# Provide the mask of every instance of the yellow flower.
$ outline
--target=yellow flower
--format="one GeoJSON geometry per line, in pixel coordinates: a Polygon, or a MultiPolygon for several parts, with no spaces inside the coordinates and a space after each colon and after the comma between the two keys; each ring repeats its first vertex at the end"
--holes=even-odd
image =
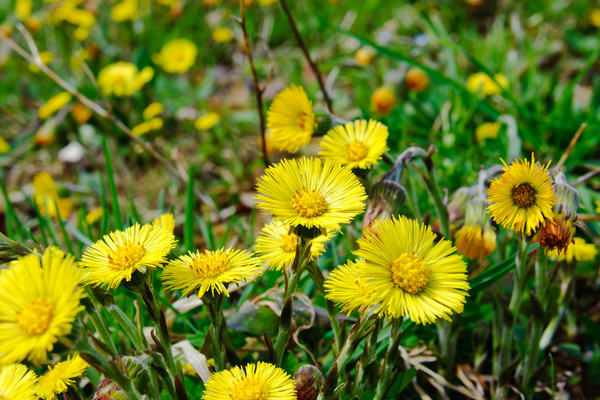
{"type": "Polygon", "coordinates": [[[73,356],[69,356],[67,360],[62,362],[57,363],[54,367],[48,367],[48,372],[39,378],[37,394],[44,399],[56,400],[58,398],[57,394],[63,393],[67,391],[68,387],[74,385],[75,379],[81,376],[85,371],[89,365],[86,361],[81,358],[77,352],[73,356]]]}
{"type": "Polygon", "coordinates": [[[372,47],[368,46],[363,46],[355,53],[354,58],[357,64],[364,66],[370,64],[372,61],[376,53],[374,49],[372,47]]]}
{"type": "Polygon", "coordinates": [[[37,400],[38,398],[35,393],[37,382],[37,377],[34,371],[29,370],[25,365],[20,364],[0,365],[0,398],[10,400],[37,400]]]}
{"type": "Polygon", "coordinates": [[[15,5],[15,14],[17,18],[21,21],[23,21],[27,19],[31,14],[33,6],[33,4],[32,0],[16,0],[15,5]]]}
{"type": "Polygon", "coordinates": [[[488,190],[488,203],[492,203],[486,211],[492,215],[495,222],[507,229],[512,229],[516,232],[524,232],[528,235],[533,234],[540,224],[544,224],[545,219],[553,220],[553,209],[555,198],[547,171],[547,167],[535,162],[534,155],[530,163],[527,159],[517,160],[509,165],[504,164],[503,173],[500,177],[493,180],[488,190]]]}
{"type": "Polygon", "coordinates": [[[62,92],[50,98],[43,106],[38,109],[38,116],[42,119],[46,119],[53,114],[65,106],[71,101],[72,97],[70,93],[66,92],[62,92]]]}
{"type": "Polygon", "coordinates": [[[549,257],[556,260],[562,261],[566,260],[569,264],[574,260],[579,262],[592,261],[594,260],[598,252],[598,250],[594,244],[586,243],[584,239],[580,238],[575,238],[573,243],[570,244],[566,249],[563,254],[557,250],[553,250],[548,252],[549,257]]]}
{"type": "Polygon", "coordinates": [[[74,30],[74,38],[79,41],[83,41],[88,38],[90,33],[90,29],[86,27],[80,26],[74,30]]]}
{"type": "Polygon", "coordinates": [[[175,39],[165,44],[162,48],[159,54],[155,54],[152,58],[155,63],[163,68],[167,73],[182,73],[186,72],[194,65],[197,54],[197,49],[193,42],[186,39],[175,39]]]}
{"type": "Polygon", "coordinates": [[[212,37],[214,41],[219,43],[223,43],[231,41],[234,37],[234,34],[232,30],[228,28],[222,27],[213,31],[212,36],[212,37]]]}
{"type": "Polygon", "coordinates": [[[167,261],[167,256],[174,247],[176,241],[172,233],[160,227],[156,227],[148,224],[141,226],[137,223],[123,231],[115,231],[107,235],[86,249],[79,263],[80,267],[86,271],[87,275],[85,279],[86,284],[90,284],[95,287],[105,285],[110,289],[118,287],[124,278],[128,282],[136,270],[145,273],[147,269],[155,269],[167,261]]]}
{"type": "Polygon", "coordinates": [[[122,22],[128,20],[134,20],[139,16],[138,9],[138,0],[124,0],[112,7],[111,12],[111,18],[116,22],[122,22]]]}
{"type": "Polygon", "coordinates": [[[409,90],[415,91],[416,92],[420,92],[426,89],[429,84],[429,77],[424,71],[419,68],[412,68],[408,70],[405,78],[405,82],[409,90]]]}
{"type": "Polygon", "coordinates": [[[166,213],[156,218],[152,221],[152,225],[161,227],[166,230],[172,233],[174,232],[175,224],[174,216],[170,213],[166,213]]]}
{"type": "Polygon", "coordinates": [[[296,387],[295,383],[286,372],[272,364],[261,362],[255,364],[248,364],[244,368],[238,367],[234,367],[229,370],[221,371],[212,375],[210,380],[206,384],[206,388],[202,398],[204,400],[214,400],[233,399],[240,400],[244,399],[263,400],[296,400],[296,387]]]}
{"type": "Polygon", "coordinates": [[[3,138],[5,137],[0,136],[0,154],[3,154],[8,152],[8,150],[9,152],[11,147],[10,144],[3,138]]]}
{"type": "Polygon", "coordinates": [[[102,207],[98,207],[86,214],[86,224],[91,225],[99,220],[104,215],[104,211],[102,207]]]}
{"type": "Polygon", "coordinates": [[[38,33],[41,29],[43,24],[39,17],[35,16],[31,16],[26,19],[25,24],[26,28],[32,33],[34,34],[38,33]]]}
{"type": "Polygon", "coordinates": [[[331,272],[324,283],[326,294],[326,298],[337,304],[341,307],[343,313],[349,314],[354,311],[361,310],[368,307],[373,304],[374,289],[366,286],[368,279],[361,277],[359,271],[366,266],[364,261],[360,260],[356,262],[349,261],[345,264],[339,266],[331,272]]]}
{"type": "MultiPolygon", "coordinates": [[[[43,51],[39,53],[41,62],[45,65],[47,65],[53,60],[54,56],[53,52],[47,51],[43,51]]],[[[28,67],[30,71],[35,73],[40,71],[39,67],[32,63],[28,63],[28,67]]]]}
{"type": "Polygon", "coordinates": [[[356,168],[369,169],[373,165],[377,165],[383,153],[388,150],[386,143],[388,135],[388,127],[379,122],[374,120],[359,120],[343,125],[339,125],[331,129],[323,138],[319,145],[320,149],[319,156],[324,159],[330,159],[335,162],[344,165],[352,169],[356,168]]]}
{"type": "Polygon", "coordinates": [[[477,127],[475,132],[477,141],[480,142],[484,141],[486,139],[496,139],[501,126],[500,122],[491,122],[489,123],[483,123],[477,127]]]}
{"type": "Polygon", "coordinates": [[[79,124],[84,124],[90,119],[92,115],[92,111],[87,107],[80,103],[76,103],[71,109],[71,113],[75,121],[79,124]]]}
{"type": "Polygon", "coordinates": [[[472,75],[467,79],[466,86],[469,91],[476,94],[480,93],[484,96],[493,95],[502,93],[502,89],[508,89],[508,79],[502,74],[496,74],[493,79],[484,72],[479,72],[472,75]]]}
{"type": "Polygon", "coordinates": [[[174,6],[177,2],[179,0],[156,0],[157,3],[164,6],[174,6]]]}
{"type": "Polygon", "coordinates": [[[70,333],[76,316],[84,308],[79,302],[85,295],[83,288],[78,287],[82,279],[82,274],[76,267],[73,256],[66,255],[55,247],[48,247],[44,253],[41,262],[38,254],[30,254],[10,263],[8,269],[0,272],[0,363],[18,362],[26,358],[37,364],[46,360],[47,352],[51,352],[58,339],[70,333]]]}
{"type": "Polygon", "coordinates": [[[462,313],[469,286],[467,282],[466,265],[461,256],[457,255],[450,241],[442,239],[436,243],[437,237],[428,226],[404,217],[375,222],[373,228],[357,241],[359,248],[354,254],[364,259],[366,265],[359,270],[360,277],[368,280],[364,288],[374,291],[373,303],[380,303],[377,313],[395,318],[407,316],[415,323],[423,324],[435,322],[439,317],[449,320],[452,313],[462,313]]]}
{"type": "Polygon", "coordinates": [[[77,71],[82,69],[82,62],[84,62],[90,59],[90,55],[88,51],[85,49],[81,49],[74,52],[70,59],[70,68],[77,71]]]}
{"type": "Polygon", "coordinates": [[[488,256],[494,252],[496,244],[496,235],[492,227],[488,225],[483,229],[480,224],[466,224],[456,233],[456,244],[457,252],[470,259],[482,259],[488,256]]]}
{"type": "Polygon", "coordinates": [[[259,0],[259,4],[263,6],[268,6],[274,4],[278,2],[278,0],[259,0]]]}
{"type": "MultiPolygon", "coordinates": [[[[256,247],[255,252],[259,260],[272,269],[279,270],[291,266],[295,257],[298,236],[293,233],[289,233],[289,227],[283,224],[276,222],[272,222],[265,225],[256,240],[256,247]]],[[[331,232],[327,235],[321,235],[311,240],[311,259],[317,259],[325,250],[325,243],[333,236],[331,232]]]]}
{"type": "Polygon", "coordinates": [[[390,88],[386,87],[381,87],[374,92],[371,97],[371,106],[373,110],[381,114],[388,114],[394,108],[396,100],[394,93],[390,88]]]}
{"type": "Polygon", "coordinates": [[[342,223],[349,223],[355,216],[363,211],[366,197],[365,190],[351,170],[329,160],[322,161],[318,159],[304,157],[298,160],[284,160],[268,168],[258,182],[256,199],[258,203],[257,207],[267,214],[273,216],[275,220],[296,227],[300,225],[306,228],[314,228],[338,231],[342,223]]]}
{"type": "Polygon", "coordinates": [[[198,289],[198,296],[201,297],[210,289],[213,296],[215,291],[229,296],[224,284],[229,283],[239,284],[243,281],[252,281],[263,273],[258,261],[245,251],[230,248],[213,251],[206,251],[202,253],[198,251],[184,255],[173,261],[165,267],[161,278],[169,290],[182,290],[182,296],[186,296],[198,289]]]}
{"type": "Polygon", "coordinates": [[[160,114],[164,111],[164,107],[162,103],[158,102],[153,102],[145,108],[142,115],[145,120],[148,120],[160,114]]]}
{"type": "Polygon", "coordinates": [[[276,149],[295,153],[300,148],[310,143],[313,133],[316,128],[315,117],[315,113],[313,112],[312,103],[308,98],[303,88],[299,86],[292,85],[281,92],[275,97],[267,113],[267,127],[270,131],[272,141],[276,149]]]}
{"type": "Polygon", "coordinates": [[[590,11],[589,18],[591,24],[596,27],[600,27],[600,9],[596,8],[590,11]]]}
{"type": "Polygon", "coordinates": [[[34,189],[33,198],[39,211],[40,215],[48,215],[53,218],[57,217],[57,212],[55,202],[58,204],[58,215],[63,219],[68,218],[72,212],[73,204],[69,198],[59,198],[57,189],[54,181],[51,175],[46,172],[41,172],[34,176],[32,184],[34,189]]]}
{"type": "Polygon", "coordinates": [[[219,123],[221,119],[220,115],[212,111],[205,114],[198,118],[195,122],[195,128],[199,130],[208,130],[212,128],[219,123]]]}
{"type": "Polygon", "coordinates": [[[158,130],[162,129],[163,125],[163,120],[160,118],[154,118],[150,120],[137,125],[132,128],[131,133],[135,136],[140,136],[154,130],[158,130]]]}
{"type": "Polygon", "coordinates": [[[154,74],[154,70],[150,67],[146,67],[141,71],[138,72],[138,68],[134,64],[126,62],[117,62],[103,68],[100,72],[98,78],[98,84],[104,95],[109,95],[113,94],[118,97],[126,96],[130,96],[141,88],[143,85],[151,80],[154,74]]]}

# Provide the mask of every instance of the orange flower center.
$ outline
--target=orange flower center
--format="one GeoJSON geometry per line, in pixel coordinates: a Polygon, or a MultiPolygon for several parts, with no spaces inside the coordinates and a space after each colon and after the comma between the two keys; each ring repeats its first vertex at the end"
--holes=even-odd
{"type": "Polygon", "coordinates": [[[52,320],[54,310],[53,306],[48,300],[41,298],[30,301],[18,315],[18,322],[17,322],[19,330],[28,336],[40,335],[46,332],[52,320]]]}
{"type": "Polygon", "coordinates": [[[227,254],[217,250],[213,252],[209,251],[194,259],[190,267],[198,276],[208,278],[213,278],[218,276],[225,271],[229,269],[230,260],[227,254]]]}
{"type": "Polygon", "coordinates": [[[309,116],[305,113],[301,111],[298,115],[296,120],[297,124],[302,131],[306,132],[310,131],[312,134],[312,129],[311,129],[309,116]]]}
{"type": "Polygon", "coordinates": [[[304,191],[299,191],[292,197],[292,207],[301,217],[316,217],[322,215],[326,208],[326,203],[324,197],[314,190],[302,190],[304,191]]]}
{"type": "Polygon", "coordinates": [[[119,245],[118,247],[107,254],[109,268],[114,270],[121,271],[136,268],[138,263],[140,262],[146,253],[146,251],[143,245],[126,241],[123,245],[119,245]]]}
{"type": "Polygon", "coordinates": [[[536,200],[536,190],[528,183],[522,183],[515,187],[512,191],[512,196],[514,203],[518,206],[522,208],[527,208],[535,204],[536,200]]]}
{"type": "Polygon", "coordinates": [[[288,252],[295,252],[297,243],[297,235],[284,233],[285,234],[280,234],[281,239],[281,243],[280,247],[283,251],[288,252]]]}
{"type": "Polygon", "coordinates": [[[427,265],[423,257],[419,258],[415,257],[413,252],[412,254],[404,253],[394,260],[391,266],[392,277],[394,284],[405,292],[411,294],[415,294],[419,292],[425,287],[429,280],[429,276],[431,271],[427,269],[427,265]]]}
{"type": "Polygon", "coordinates": [[[348,144],[345,149],[345,157],[350,161],[359,161],[365,158],[368,152],[367,148],[361,141],[355,141],[348,144]]]}
{"type": "Polygon", "coordinates": [[[266,400],[270,397],[265,382],[261,382],[257,377],[253,377],[251,378],[246,378],[238,382],[233,385],[230,391],[229,398],[231,400],[266,400]]]}

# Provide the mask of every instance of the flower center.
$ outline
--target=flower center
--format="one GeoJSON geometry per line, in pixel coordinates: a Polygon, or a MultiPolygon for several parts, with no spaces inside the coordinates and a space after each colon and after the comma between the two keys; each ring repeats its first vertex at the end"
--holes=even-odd
{"type": "Polygon", "coordinates": [[[213,278],[218,276],[225,271],[229,269],[230,260],[227,254],[217,250],[218,251],[208,251],[193,260],[193,262],[190,267],[198,276],[206,278],[213,278]]]}
{"type": "MultiPolygon", "coordinates": [[[[306,113],[302,112],[301,111],[298,115],[296,120],[297,124],[301,130],[305,132],[309,131],[310,123],[309,117],[306,113]]],[[[312,134],[312,130],[310,130],[311,132],[312,134]]]]}
{"type": "Polygon", "coordinates": [[[285,234],[280,234],[281,239],[281,243],[280,247],[283,251],[288,252],[295,252],[297,243],[297,235],[284,233],[285,234]]]}
{"type": "Polygon", "coordinates": [[[138,263],[140,262],[146,253],[146,251],[143,245],[129,242],[125,242],[124,244],[111,251],[107,256],[109,261],[108,265],[110,269],[121,271],[136,268],[138,263]]]}
{"type": "Polygon", "coordinates": [[[246,378],[238,382],[233,385],[230,391],[229,398],[231,400],[266,400],[269,398],[268,394],[268,390],[264,382],[260,382],[257,378],[246,378]]]}
{"type": "Polygon", "coordinates": [[[515,187],[512,191],[512,196],[514,203],[518,206],[522,208],[526,208],[531,206],[535,204],[536,200],[536,190],[528,183],[522,183],[515,187]]]}
{"type": "Polygon", "coordinates": [[[412,254],[404,253],[397,258],[391,265],[392,278],[395,285],[406,293],[415,294],[422,290],[425,287],[429,280],[430,270],[428,270],[424,259],[415,257],[413,252],[412,254]]]}
{"type": "Polygon", "coordinates": [[[301,217],[316,217],[322,215],[326,208],[326,203],[324,197],[320,194],[313,190],[302,190],[304,191],[299,191],[292,197],[292,207],[301,217]]]}
{"type": "Polygon", "coordinates": [[[53,305],[48,300],[41,298],[30,301],[18,315],[18,327],[21,332],[28,336],[40,335],[46,332],[53,318],[53,305]]]}
{"type": "Polygon", "coordinates": [[[350,161],[360,161],[366,157],[368,151],[366,146],[362,142],[358,141],[353,141],[346,146],[345,151],[345,157],[350,161]]]}

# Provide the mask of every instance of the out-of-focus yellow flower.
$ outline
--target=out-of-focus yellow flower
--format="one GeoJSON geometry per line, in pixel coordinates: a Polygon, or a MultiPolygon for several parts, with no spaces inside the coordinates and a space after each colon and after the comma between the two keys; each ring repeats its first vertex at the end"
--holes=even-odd
{"type": "Polygon", "coordinates": [[[278,2],[278,0],[258,0],[259,4],[263,6],[268,6],[274,4],[278,2]]]}
{"type": "Polygon", "coordinates": [[[598,214],[600,214],[600,200],[595,200],[595,203],[596,207],[595,212],[598,214]]]}
{"type": "Polygon", "coordinates": [[[80,26],[81,27],[76,28],[74,32],[74,35],[75,39],[79,41],[83,41],[88,38],[90,33],[90,29],[89,28],[80,26]]]}
{"type": "Polygon", "coordinates": [[[68,218],[72,212],[73,206],[71,199],[67,198],[59,198],[55,182],[50,174],[46,172],[41,172],[34,176],[32,184],[34,189],[33,198],[41,215],[48,215],[54,219],[57,215],[57,210],[55,204],[58,206],[58,215],[64,219],[68,218]]]}
{"type": "Polygon", "coordinates": [[[17,18],[21,21],[23,21],[27,19],[31,14],[33,6],[33,4],[32,0],[16,0],[15,7],[15,14],[17,18]]]}
{"type": "Polygon", "coordinates": [[[424,71],[419,68],[412,68],[408,70],[405,78],[405,82],[409,90],[417,92],[420,92],[426,89],[429,84],[429,77],[424,71]]]}
{"type": "Polygon", "coordinates": [[[166,213],[156,218],[152,221],[152,225],[156,227],[157,226],[161,227],[172,233],[174,232],[175,224],[174,216],[170,213],[166,213]]]}
{"type": "Polygon", "coordinates": [[[553,250],[548,252],[548,256],[553,259],[561,261],[566,261],[570,263],[574,260],[579,262],[592,261],[596,257],[598,250],[593,243],[586,243],[584,239],[580,238],[575,238],[573,243],[570,244],[562,254],[557,250],[553,250]]]}
{"type": "Polygon", "coordinates": [[[469,91],[473,93],[481,93],[483,96],[494,95],[502,93],[502,89],[508,89],[509,85],[508,80],[504,75],[499,73],[495,75],[493,79],[484,72],[479,72],[472,75],[467,79],[466,86],[469,91]]]}
{"type": "Polygon", "coordinates": [[[90,56],[89,52],[85,49],[80,49],[76,51],[75,51],[71,57],[70,60],[70,68],[77,71],[82,69],[81,63],[86,61],[89,60],[90,56]]]}
{"type": "Polygon", "coordinates": [[[39,17],[35,16],[31,16],[26,19],[25,24],[26,28],[32,33],[35,34],[39,32],[42,26],[42,22],[39,17]]]}
{"type": "Polygon", "coordinates": [[[376,53],[374,49],[370,46],[363,46],[355,53],[354,58],[357,64],[365,66],[371,63],[376,53]]]}
{"type": "Polygon", "coordinates": [[[140,136],[154,130],[160,130],[163,126],[163,120],[160,118],[154,118],[144,122],[132,128],[131,133],[135,136],[140,136]]]}
{"type": "Polygon", "coordinates": [[[3,136],[0,136],[0,154],[8,153],[6,152],[10,151],[10,147],[11,148],[9,143],[7,142],[3,136]]]}
{"type": "Polygon", "coordinates": [[[210,7],[215,6],[221,3],[223,1],[221,0],[203,0],[203,4],[210,7]]]}
{"type": "Polygon", "coordinates": [[[371,105],[373,110],[381,114],[386,114],[390,112],[394,107],[396,100],[394,93],[389,87],[381,87],[374,92],[371,97],[371,105]]]}
{"type": "Polygon", "coordinates": [[[142,115],[145,120],[148,120],[158,115],[164,111],[164,107],[162,103],[158,102],[153,102],[144,110],[142,115]]]}
{"type": "Polygon", "coordinates": [[[600,9],[596,8],[597,9],[594,9],[590,12],[589,17],[590,23],[596,27],[600,27],[600,9]]]}
{"type": "Polygon", "coordinates": [[[157,3],[164,6],[171,6],[171,7],[175,5],[178,1],[179,0],[156,0],[157,3]]]}
{"type": "Polygon", "coordinates": [[[55,138],[55,134],[56,122],[54,118],[50,118],[40,127],[36,133],[34,140],[34,144],[41,146],[47,146],[53,143],[55,138]]]}
{"type": "MultiPolygon", "coordinates": [[[[43,51],[39,53],[40,57],[41,60],[44,65],[48,65],[53,59],[54,58],[54,54],[52,52],[48,51],[43,51]]],[[[31,63],[29,63],[28,67],[31,72],[38,72],[41,70],[35,64],[31,63]]]]}
{"type": "Polygon", "coordinates": [[[153,55],[152,59],[156,64],[161,66],[167,73],[182,73],[186,72],[194,65],[197,54],[197,47],[190,41],[186,39],[175,39],[165,44],[162,48],[160,53],[153,55]]]}
{"type": "Polygon", "coordinates": [[[217,28],[214,32],[213,30],[212,36],[213,40],[219,43],[229,42],[230,41],[234,38],[234,34],[232,30],[228,28],[220,27],[222,28],[217,28]]]}
{"type": "Polygon", "coordinates": [[[138,0],[124,0],[119,3],[113,6],[111,10],[111,18],[116,22],[122,22],[128,20],[134,20],[139,16],[138,4],[138,0]]]}
{"type": "Polygon", "coordinates": [[[205,114],[198,118],[195,122],[195,128],[199,130],[208,130],[210,129],[220,122],[221,118],[219,114],[211,111],[205,114]]]}
{"type": "Polygon", "coordinates": [[[71,113],[73,117],[78,124],[84,124],[91,118],[92,112],[89,108],[84,105],[80,103],[78,103],[72,106],[71,113]]]}
{"type": "Polygon", "coordinates": [[[484,123],[478,126],[475,132],[477,141],[480,142],[484,141],[486,139],[496,139],[501,126],[500,122],[490,122],[488,123],[484,123]]]}
{"type": "Polygon", "coordinates": [[[117,62],[103,68],[100,72],[98,78],[98,84],[104,95],[109,95],[113,94],[118,97],[130,96],[141,88],[143,85],[151,80],[154,74],[154,70],[150,67],[146,67],[141,71],[138,72],[138,68],[134,64],[126,62],[117,62]]]}
{"type": "Polygon", "coordinates": [[[104,215],[104,211],[102,207],[98,207],[86,214],[86,224],[91,225],[99,220],[104,215]]]}
{"type": "Polygon", "coordinates": [[[13,28],[9,25],[6,23],[4,23],[0,25],[0,33],[9,38],[10,36],[11,38],[12,34],[13,28]]]}
{"type": "Polygon", "coordinates": [[[43,106],[38,109],[38,116],[42,119],[46,119],[53,114],[62,108],[70,102],[72,98],[71,94],[67,92],[62,92],[50,98],[43,106]]]}

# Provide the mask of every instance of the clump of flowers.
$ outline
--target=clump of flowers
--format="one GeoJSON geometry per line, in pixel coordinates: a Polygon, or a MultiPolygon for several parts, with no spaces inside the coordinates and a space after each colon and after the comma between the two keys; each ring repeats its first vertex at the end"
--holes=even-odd
{"type": "Polygon", "coordinates": [[[118,97],[129,96],[133,95],[136,91],[140,90],[142,86],[151,80],[154,74],[154,70],[150,67],[145,67],[142,71],[138,71],[138,69],[134,64],[126,62],[119,62],[103,67],[98,76],[98,84],[103,94],[108,96],[113,94],[118,97]]]}
{"type": "Polygon", "coordinates": [[[190,40],[184,39],[175,39],[165,44],[159,53],[154,55],[152,59],[156,64],[161,66],[167,73],[182,73],[186,72],[194,65],[197,54],[197,47],[190,40]]]}

